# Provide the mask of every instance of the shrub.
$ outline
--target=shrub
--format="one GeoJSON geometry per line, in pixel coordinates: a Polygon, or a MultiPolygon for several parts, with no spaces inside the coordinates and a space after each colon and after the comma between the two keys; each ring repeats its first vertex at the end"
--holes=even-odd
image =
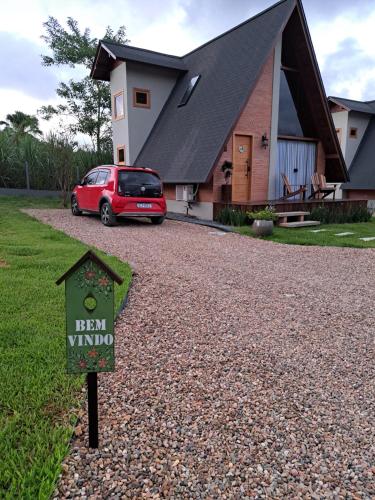
{"type": "Polygon", "coordinates": [[[266,207],[268,208],[266,208],[262,210],[251,212],[246,212],[247,217],[250,221],[259,220],[276,221],[278,220],[278,216],[277,216],[272,208],[266,207]]]}
{"type": "Polygon", "coordinates": [[[236,226],[243,226],[248,223],[248,219],[246,213],[229,207],[226,207],[220,211],[217,217],[217,221],[225,225],[236,226]]]}
{"type": "Polygon", "coordinates": [[[357,206],[354,205],[349,207],[345,210],[341,210],[336,207],[329,208],[322,205],[312,209],[310,214],[309,219],[313,220],[317,220],[324,224],[334,223],[339,224],[343,223],[347,223],[368,222],[372,216],[367,207],[357,206]]]}
{"type": "Polygon", "coordinates": [[[69,159],[71,172],[68,179],[74,181],[83,177],[94,166],[113,163],[112,151],[97,153],[88,147],[76,145],[66,140],[60,141],[61,137],[51,134],[44,139],[37,138],[29,134],[22,135],[16,140],[11,130],[6,129],[0,131],[0,187],[11,188],[26,188],[25,162],[28,166],[31,189],[37,189],[56,190],[61,189],[61,183],[55,170],[61,171],[61,164],[57,165],[55,153],[57,147],[60,155],[66,156],[64,162],[69,159]]]}

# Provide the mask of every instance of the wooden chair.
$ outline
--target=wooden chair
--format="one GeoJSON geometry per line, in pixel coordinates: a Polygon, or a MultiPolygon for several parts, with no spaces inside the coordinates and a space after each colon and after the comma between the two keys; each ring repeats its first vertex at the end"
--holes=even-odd
{"type": "Polygon", "coordinates": [[[315,172],[311,178],[312,182],[312,187],[313,191],[309,198],[309,199],[314,198],[324,199],[331,194],[333,194],[333,200],[335,200],[336,188],[336,184],[331,187],[328,186],[326,182],[326,177],[322,174],[315,172]]]}
{"type": "Polygon", "coordinates": [[[303,200],[305,199],[306,189],[307,189],[305,185],[300,185],[299,189],[295,190],[293,190],[292,186],[291,186],[288,178],[285,174],[281,174],[283,181],[284,186],[283,188],[283,192],[284,194],[282,198],[280,198],[284,200],[295,196],[300,195],[300,199],[303,200]]]}

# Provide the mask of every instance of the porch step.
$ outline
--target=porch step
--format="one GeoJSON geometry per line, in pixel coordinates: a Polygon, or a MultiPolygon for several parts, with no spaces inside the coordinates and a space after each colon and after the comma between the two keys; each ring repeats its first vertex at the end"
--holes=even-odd
{"type": "Polygon", "coordinates": [[[276,212],[276,215],[279,217],[286,217],[303,216],[311,214],[309,213],[311,212],[303,211],[296,211],[292,212],[276,212]]]}
{"type": "Polygon", "coordinates": [[[304,221],[288,222],[284,222],[279,224],[279,227],[290,228],[296,228],[312,226],[316,226],[320,225],[320,221],[314,221],[310,220],[308,221],[304,221]]]}

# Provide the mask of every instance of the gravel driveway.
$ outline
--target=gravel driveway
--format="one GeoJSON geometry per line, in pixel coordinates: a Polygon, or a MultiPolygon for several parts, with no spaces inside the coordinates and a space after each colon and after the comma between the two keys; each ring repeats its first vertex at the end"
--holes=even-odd
{"type": "Polygon", "coordinates": [[[374,318],[375,314],[374,250],[291,246],[257,240],[235,234],[221,234],[209,228],[169,221],[160,226],[134,222],[111,228],[104,228],[96,217],[73,218],[67,210],[29,210],[35,217],[85,242],[128,261],[136,273],[127,308],[117,323],[117,372],[100,375],[100,451],[87,450],[86,418],[83,419],[83,434],[76,437],[58,487],[58,497],[215,499],[220,498],[375,498],[374,318]]]}

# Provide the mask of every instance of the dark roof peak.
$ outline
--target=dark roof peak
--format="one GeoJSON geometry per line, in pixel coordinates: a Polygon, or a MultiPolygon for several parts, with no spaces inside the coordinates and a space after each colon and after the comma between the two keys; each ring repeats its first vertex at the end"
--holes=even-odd
{"type": "Polygon", "coordinates": [[[334,103],[344,107],[349,111],[355,111],[370,114],[375,114],[375,101],[361,101],[352,99],[333,96],[329,96],[328,101],[334,102],[334,103]]]}
{"type": "Polygon", "coordinates": [[[204,43],[191,51],[187,53],[182,57],[188,56],[223,37],[236,30],[267,13],[282,4],[289,0],[281,0],[267,8],[242,22],[217,36],[204,43]]]}
{"type": "Polygon", "coordinates": [[[205,183],[209,178],[213,168],[228,137],[258,80],[259,75],[296,6],[296,0],[283,0],[270,8],[201,46],[182,57],[188,71],[179,78],[154,126],[134,163],[136,165],[145,165],[158,170],[165,183],[205,183]],[[193,76],[202,75],[187,106],[178,106],[193,76]]]}

